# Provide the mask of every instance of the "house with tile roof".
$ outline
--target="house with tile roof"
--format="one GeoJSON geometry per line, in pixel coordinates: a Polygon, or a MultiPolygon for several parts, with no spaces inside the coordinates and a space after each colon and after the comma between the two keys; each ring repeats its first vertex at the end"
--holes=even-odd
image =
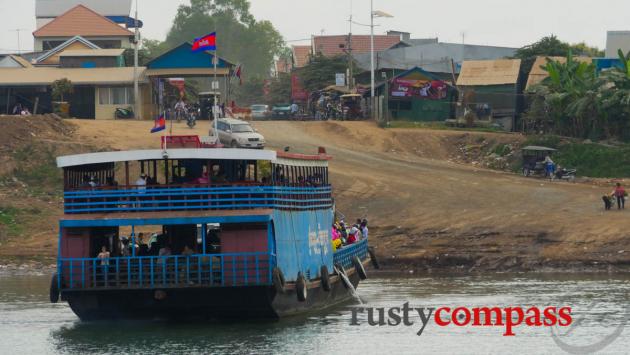
{"type": "Polygon", "coordinates": [[[35,51],[51,50],[76,36],[80,36],[103,49],[112,48],[130,48],[132,44],[134,36],[133,32],[92,10],[83,5],[77,5],[36,30],[33,34],[35,42],[34,47],[35,51]]]}
{"type": "MultiPolygon", "coordinates": [[[[353,35],[349,37],[348,35],[332,35],[328,36],[314,36],[312,39],[312,46],[311,50],[313,54],[320,54],[328,57],[332,57],[345,54],[348,47],[351,46],[353,54],[369,53],[371,50],[371,39],[370,35],[353,35]]],[[[374,35],[374,51],[382,51],[391,48],[401,42],[400,35],[374,35]]]]}
{"type": "Polygon", "coordinates": [[[292,48],[293,64],[295,68],[299,68],[303,67],[308,64],[311,53],[311,45],[293,45],[292,48]]]}

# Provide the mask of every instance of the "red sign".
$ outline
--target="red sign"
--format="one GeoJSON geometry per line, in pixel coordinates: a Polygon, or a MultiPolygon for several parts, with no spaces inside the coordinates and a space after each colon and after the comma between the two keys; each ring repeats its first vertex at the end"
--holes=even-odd
{"type": "Polygon", "coordinates": [[[292,92],[291,96],[292,100],[299,101],[307,101],[309,96],[309,93],[304,88],[301,81],[297,75],[298,74],[292,74],[291,76],[292,88],[292,92]]]}
{"type": "Polygon", "coordinates": [[[411,97],[422,98],[432,100],[439,100],[447,98],[448,85],[444,82],[440,80],[415,80],[396,78],[391,83],[390,95],[393,97],[411,97]]]}

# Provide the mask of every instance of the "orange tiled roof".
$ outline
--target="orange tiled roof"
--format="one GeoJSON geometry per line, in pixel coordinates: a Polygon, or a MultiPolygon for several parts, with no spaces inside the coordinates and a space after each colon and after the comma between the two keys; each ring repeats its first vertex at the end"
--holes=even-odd
{"type": "Polygon", "coordinates": [[[298,68],[303,67],[308,64],[311,51],[311,46],[309,45],[298,45],[292,47],[294,63],[295,67],[298,68]]]}
{"type": "Polygon", "coordinates": [[[279,73],[290,73],[292,68],[292,66],[289,60],[284,59],[280,59],[275,62],[276,72],[279,73]]]}
{"type": "MultiPolygon", "coordinates": [[[[313,39],[313,45],[315,53],[320,53],[327,57],[344,54],[343,48],[339,46],[347,47],[347,35],[338,35],[334,36],[315,36],[313,39]]],[[[369,53],[371,48],[370,35],[352,35],[352,48],[354,54],[369,53]]],[[[374,47],[375,51],[382,51],[390,48],[400,42],[400,37],[391,35],[374,35],[374,47]]]]}
{"type": "Polygon", "coordinates": [[[65,37],[79,35],[84,37],[89,36],[133,36],[133,33],[90,9],[82,5],[77,5],[66,12],[32,33],[36,37],[65,37]]]}

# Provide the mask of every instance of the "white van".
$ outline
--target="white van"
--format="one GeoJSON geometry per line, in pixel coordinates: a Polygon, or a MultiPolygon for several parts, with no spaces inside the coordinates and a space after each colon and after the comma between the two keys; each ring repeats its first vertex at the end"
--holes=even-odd
{"type": "Polygon", "coordinates": [[[240,120],[227,118],[222,118],[217,121],[218,134],[219,140],[225,146],[233,148],[244,148],[263,149],[265,145],[265,138],[255,130],[248,122],[240,120]]]}

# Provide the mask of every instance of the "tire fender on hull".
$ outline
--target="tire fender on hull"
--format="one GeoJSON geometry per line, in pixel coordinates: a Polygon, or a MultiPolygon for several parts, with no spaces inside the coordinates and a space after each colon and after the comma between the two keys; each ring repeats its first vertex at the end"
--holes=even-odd
{"type": "Polygon", "coordinates": [[[275,267],[272,272],[272,280],[274,287],[278,293],[284,293],[285,291],[285,278],[281,270],[277,267],[275,267]]]}
{"type": "Polygon", "coordinates": [[[49,291],[50,301],[52,303],[57,303],[59,300],[60,294],[58,286],[59,284],[59,277],[58,273],[54,273],[51,280],[51,283],[49,291]]]}
{"type": "Polygon", "coordinates": [[[320,274],[321,284],[324,291],[328,292],[330,291],[332,287],[331,286],[329,274],[326,264],[321,267],[320,274]]]}
{"type": "Polygon", "coordinates": [[[308,294],[307,288],[306,281],[302,273],[300,272],[299,271],[295,286],[298,301],[303,302],[305,302],[307,298],[307,292],[308,294]]]}

